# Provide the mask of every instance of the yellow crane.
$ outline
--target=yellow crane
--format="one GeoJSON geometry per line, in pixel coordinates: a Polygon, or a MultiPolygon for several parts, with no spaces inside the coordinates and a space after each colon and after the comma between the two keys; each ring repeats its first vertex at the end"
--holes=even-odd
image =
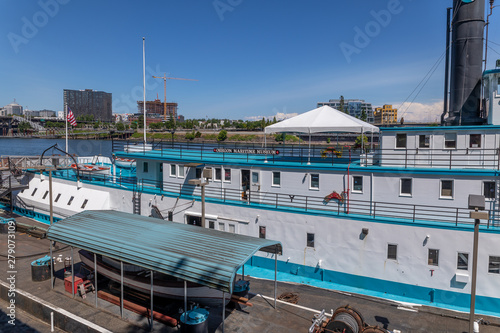
{"type": "MultiPolygon", "coordinates": [[[[166,73],[163,74],[165,75],[161,77],[157,76],[151,76],[154,78],[159,78],[164,80],[164,120],[165,122],[167,118],[166,93],[166,85],[167,79],[181,80],[194,81],[199,81],[194,79],[178,78],[170,77],[166,77],[166,73]]],[[[176,121],[175,117],[173,114],[174,124],[176,121]]]]}

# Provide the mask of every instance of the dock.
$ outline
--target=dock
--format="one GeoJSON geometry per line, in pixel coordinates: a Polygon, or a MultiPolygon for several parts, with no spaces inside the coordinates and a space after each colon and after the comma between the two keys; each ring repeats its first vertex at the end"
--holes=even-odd
{"type": "MultiPolygon", "coordinates": [[[[49,241],[43,238],[42,230],[48,226],[25,217],[13,215],[0,211],[0,216],[14,218],[22,227],[15,234],[15,269],[7,267],[7,234],[0,234],[0,326],[1,332],[14,332],[32,329],[37,332],[50,332],[50,313],[53,313],[56,332],[148,332],[150,326],[149,319],[128,310],[120,318],[120,307],[99,298],[99,308],[95,307],[95,294],[90,292],[84,300],[78,294],[74,297],[64,289],[64,258],[71,256],[70,248],[61,244],[55,244],[53,257],[62,258],[60,263],[56,258],[54,289],[51,289],[50,279],[42,282],[33,282],[31,275],[31,262],[49,253],[49,241]],[[9,324],[6,309],[9,304],[9,283],[13,280],[7,280],[10,271],[14,271],[16,295],[16,328],[9,324]]],[[[252,306],[231,303],[226,309],[224,332],[307,332],[311,325],[313,316],[324,309],[326,313],[348,304],[359,311],[367,324],[379,326],[391,331],[396,330],[403,332],[466,332],[468,328],[468,313],[451,311],[425,306],[420,306],[331,290],[323,289],[300,284],[278,282],[277,295],[297,303],[277,300],[277,309],[274,309],[274,282],[245,276],[250,282],[251,291],[248,297],[252,306]]],[[[155,298],[154,309],[164,311],[167,316],[179,319],[182,303],[163,299],[155,298]]],[[[222,306],[209,308],[208,332],[222,332],[222,306]]],[[[488,322],[480,327],[481,333],[491,333],[500,331],[500,318],[477,316],[488,322]]],[[[179,327],[173,327],[154,321],[153,332],[180,332],[179,327]]],[[[74,251],[75,273],[79,272],[80,266],[78,254],[74,251]]],[[[116,286],[101,284],[98,289],[103,288],[112,293],[116,286]]],[[[133,292],[125,289],[125,296],[132,296],[133,292]]]]}

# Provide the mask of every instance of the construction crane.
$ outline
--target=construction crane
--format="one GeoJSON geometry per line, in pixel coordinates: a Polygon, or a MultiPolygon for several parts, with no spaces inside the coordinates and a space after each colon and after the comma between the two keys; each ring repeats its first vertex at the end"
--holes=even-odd
{"type": "MultiPolygon", "coordinates": [[[[166,77],[166,73],[163,74],[165,75],[161,77],[155,76],[151,76],[154,78],[159,78],[164,80],[164,120],[165,122],[167,118],[166,93],[166,85],[167,79],[181,80],[194,81],[199,81],[194,79],[178,78],[170,77],[166,77]]],[[[174,125],[176,121],[175,116],[173,116],[173,117],[174,121],[174,125]]]]}

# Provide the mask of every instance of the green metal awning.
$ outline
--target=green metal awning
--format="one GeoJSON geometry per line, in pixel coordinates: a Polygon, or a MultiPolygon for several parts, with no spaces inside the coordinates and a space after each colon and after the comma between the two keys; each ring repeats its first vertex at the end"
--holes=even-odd
{"type": "Polygon", "coordinates": [[[52,225],[47,232],[48,239],[53,240],[118,260],[170,275],[188,281],[193,282],[223,291],[232,293],[234,279],[239,268],[244,265],[258,250],[282,254],[281,242],[225,232],[116,211],[85,211],[62,220],[52,225]]]}

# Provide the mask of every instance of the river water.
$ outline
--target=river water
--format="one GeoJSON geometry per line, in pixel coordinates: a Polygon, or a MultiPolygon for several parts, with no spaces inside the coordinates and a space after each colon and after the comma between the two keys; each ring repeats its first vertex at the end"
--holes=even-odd
{"type": "MultiPolygon", "coordinates": [[[[12,155],[21,156],[30,156],[41,155],[44,150],[56,144],[59,149],[65,150],[65,139],[52,139],[18,138],[10,138],[0,137],[0,156],[12,155]]],[[[92,156],[99,155],[111,157],[112,149],[112,141],[108,140],[78,140],[69,140],[69,148],[68,153],[80,156],[92,156]]],[[[55,154],[63,154],[55,149],[47,151],[46,154],[50,155],[55,154]]]]}

